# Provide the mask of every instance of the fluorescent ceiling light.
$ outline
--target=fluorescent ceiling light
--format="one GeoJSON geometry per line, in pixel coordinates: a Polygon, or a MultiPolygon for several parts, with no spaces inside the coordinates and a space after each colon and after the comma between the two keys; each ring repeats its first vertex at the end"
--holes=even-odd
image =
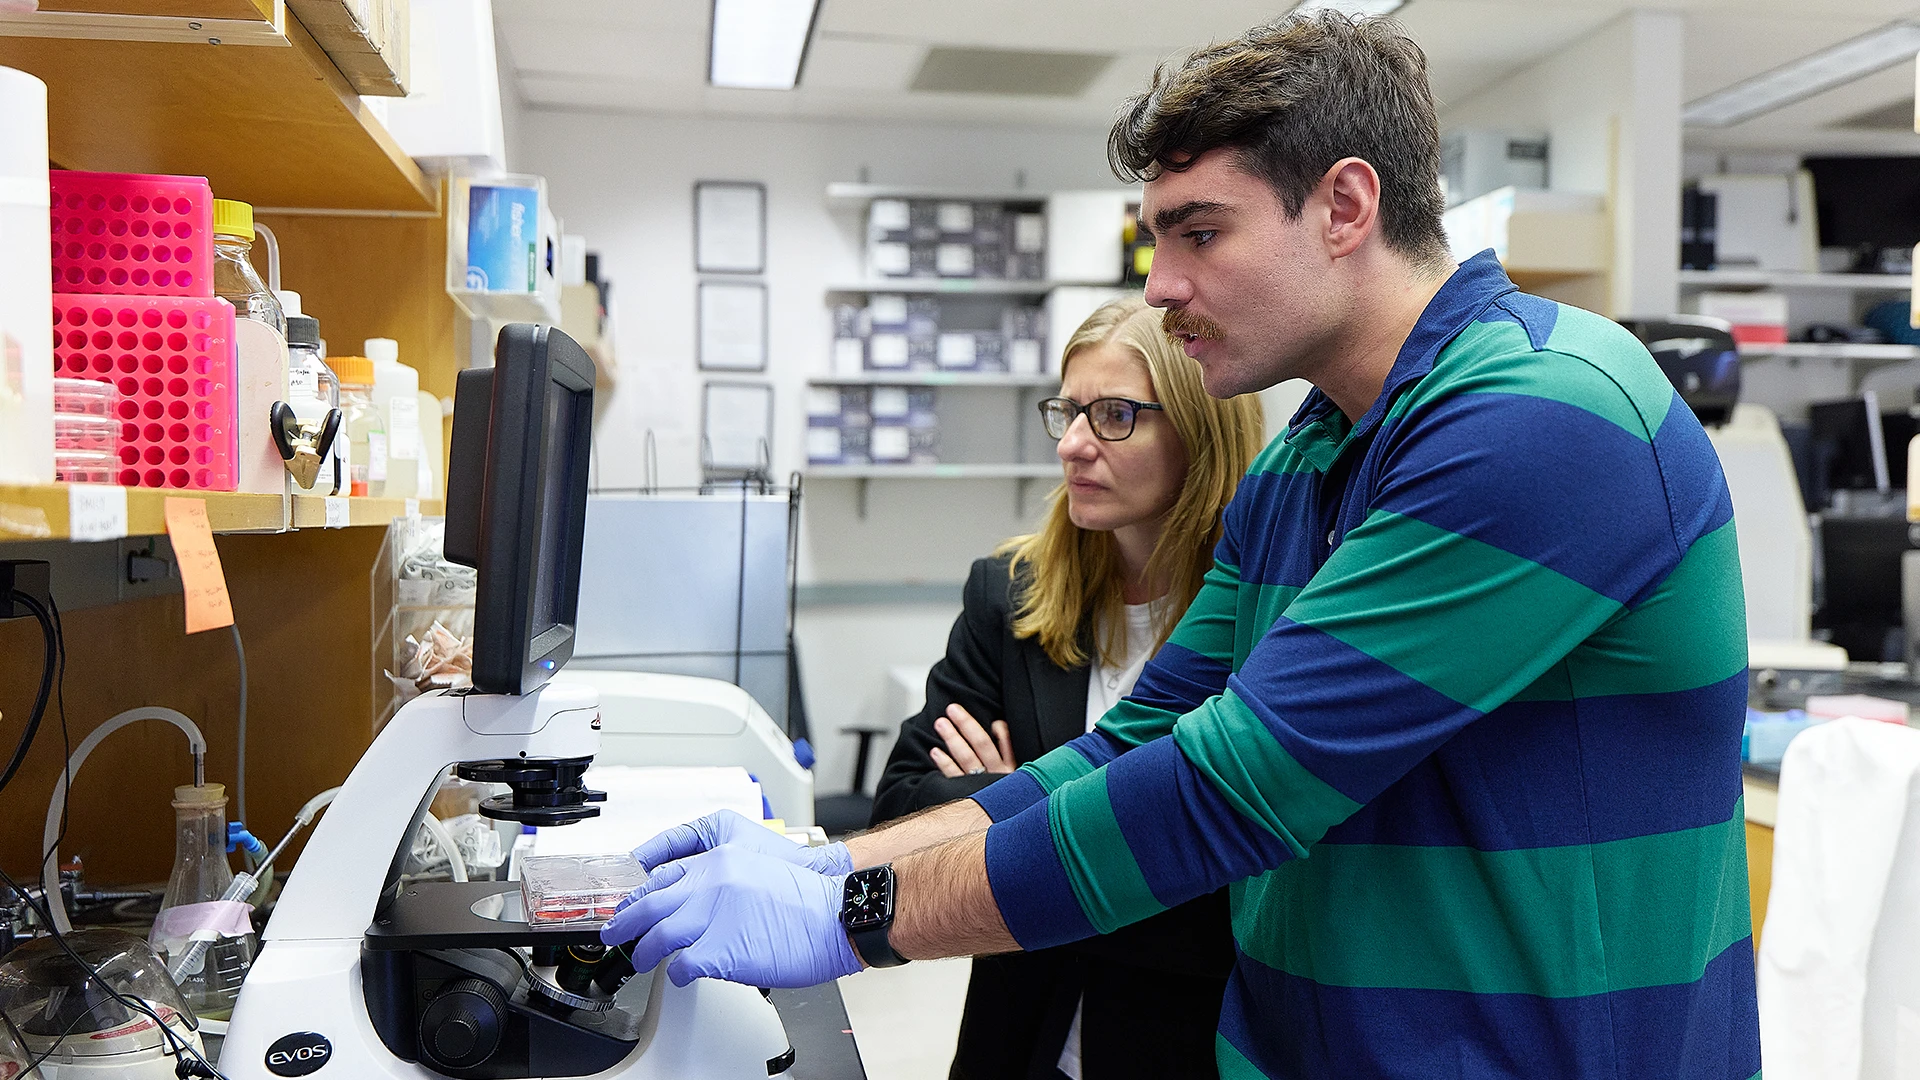
{"type": "Polygon", "coordinates": [[[753,89],[791,89],[796,86],[817,11],[818,0],[713,0],[709,80],[712,86],[753,89]]]}
{"type": "Polygon", "coordinates": [[[1404,5],[1407,0],[1303,0],[1291,10],[1290,14],[1301,15],[1330,10],[1357,17],[1368,16],[1384,16],[1392,13],[1404,5]]]}
{"type": "Polygon", "coordinates": [[[1683,122],[1690,125],[1721,127],[1733,125],[1844,84],[1902,62],[1912,61],[1920,49],[1920,24],[1895,23],[1815,53],[1692,102],[1682,111],[1683,122]]]}

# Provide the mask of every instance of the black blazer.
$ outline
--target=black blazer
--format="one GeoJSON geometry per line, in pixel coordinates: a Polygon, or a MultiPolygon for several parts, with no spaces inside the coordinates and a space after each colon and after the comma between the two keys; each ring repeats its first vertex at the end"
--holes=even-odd
{"type": "MultiPolygon", "coordinates": [[[[1075,1007],[1082,1000],[1082,1067],[1085,1080],[1215,1076],[1215,1032],[1233,950],[1224,890],[1103,936],[1048,950],[975,958],[951,1078],[977,1080],[1019,1077],[1052,1078],[1075,1007]]],[[[956,701],[984,724],[1006,719],[1015,757],[1023,764],[1085,733],[1089,666],[1064,669],[1050,661],[1036,640],[1013,637],[1010,559],[998,556],[974,562],[945,656],[929,672],[925,708],[904,722],[875,794],[874,824],[976,793],[998,776],[946,778],[933,764],[928,751],[943,744],[932,724],[956,701]]],[[[1091,629],[1082,625],[1082,644],[1091,646],[1091,629]]]]}

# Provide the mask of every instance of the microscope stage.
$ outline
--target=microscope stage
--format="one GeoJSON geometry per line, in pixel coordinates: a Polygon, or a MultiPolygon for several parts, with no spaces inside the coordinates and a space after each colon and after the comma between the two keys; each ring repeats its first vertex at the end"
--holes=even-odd
{"type": "Polygon", "coordinates": [[[381,909],[364,936],[367,948],[377,951],[600,944],[598,924],[535,927],[524,921],[519,882],[484,881],[480,882],[418,882],[404,886],[398,895],[381,909]]]}

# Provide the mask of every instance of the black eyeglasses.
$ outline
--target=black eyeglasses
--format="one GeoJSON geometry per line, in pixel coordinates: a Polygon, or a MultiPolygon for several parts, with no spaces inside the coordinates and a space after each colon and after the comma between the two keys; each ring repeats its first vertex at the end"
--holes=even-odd
{"type": "Polygon", "coordinates": [[[1083,405],[1065,397],[1056,397],[1039,401],[1038,406],[1047,433],[1056,440],[1063,438],[1077,417],[1084,413],[1088,418],[1093,434],[1102,441],[1123,441],[1133,434],[1138,413],[1143,410],[1164,411],[1162,404],[1115,397],[1102,397],[1083,405]]]}

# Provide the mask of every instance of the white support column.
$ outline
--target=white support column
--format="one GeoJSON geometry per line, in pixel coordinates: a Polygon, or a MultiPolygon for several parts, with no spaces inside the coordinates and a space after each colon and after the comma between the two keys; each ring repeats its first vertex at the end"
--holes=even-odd
{"type": "Polygon", "coordinates": [[[1672,313],[1678,305],[1678,229],[1681,170],[1681,76],[1684,18],[1670,12],[1630,11],[1559,52],[1447,108],[1442,117],[1443,130],[1488,129],[1522,134],[1545,133],[1549,140],[1549,188],[1557,192],[1598,194],[1610,197],[1614,240],[1608,286],[1610,315],[1672,313]]]}
{"type": "Polygon", "coordinates": [[[1678,311],[1679,196],[1681,180],[1681,85],[1685,26],[1683,16],[1670,12],[1634,11],[1627,15],[1630,72],[1619,128],[1619,146],[1615,169],[1615,247],[1613,296],[1617,315],[1658,315],[1678,311]]]}

